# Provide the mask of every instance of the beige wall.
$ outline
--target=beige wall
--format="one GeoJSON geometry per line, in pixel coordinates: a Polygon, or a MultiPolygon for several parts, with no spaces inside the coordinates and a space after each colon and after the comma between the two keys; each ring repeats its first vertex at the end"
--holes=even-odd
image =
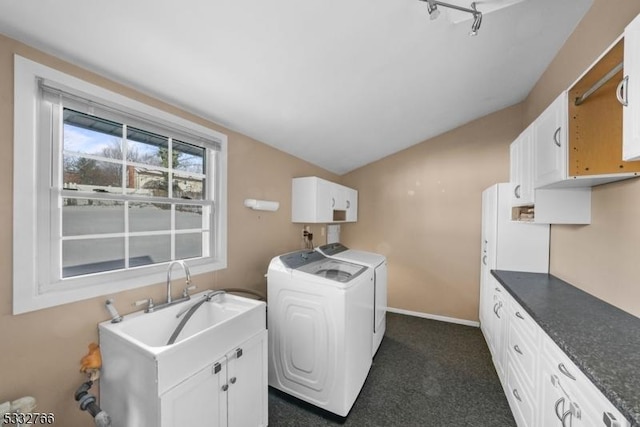
{"type": "Polygon", "coordinates": [[[388,257],[389,273],[389,307],[475,321],[478,319],[478,310],[480,263],[480,219],[482,190],[497,182],[506,182],[509,178],[509,145],[521,132],[521,104],[495,113],[364,167],[344,176],[343,183],[359,190],[359,217],[357,223],[343,226],[341,238],[347,245],[382,253],[388,257]]]}
{"type": "MultiPolygon", "coordinates": [[[[554,225],[551,229],[551,250],[550,269],[551,273],[635,315],[640,317],[640,254],[636,243],[640,241],[640,180],[635,179],[623,182],[595,187],[592,193],[592,224],[588,226],[566,226],[554,225]]],[[[640,12],[640,2],[633,0],[595,0],[594,5],[536,85],[525,102],[525,123],[529,123],[564,89],[570,86],[624,30],[625,26],[640,12]]]]}
{"type": "MultiPolygon", "coordinates": [[[[250,138],[212,124],[34,50],[0,35],[0,114],[0,147],[4,150],[0,160],[0,198],[5,201],[0,207],[0,402],[31,394],[38,400],[38,411],[55,413],[57,426],[93,426],[89,415],[80,411],[73,397],[74,391],[86,379],[78,372],[80,359],[87,351],[87,344],[98,340],[96,323],[109,318],[103,306],[106,296],[16,316],[11,316],[12,284],[12,231],[13,54],[16,53],[166,110],[227,134],[229,143],[228,192],[228,269],[219,272],[195,277],[193,281],[200,289],[230,287],[252,288],[266,293],[265,273],[270,259],[276,255],[302,247],[300,227],[290,222],[290,198],[291,178],[297,176],[316,175],[335,181],[338,177],[250,138]],[[280,208],[276,213],[253,211],[243,206],[245,197],[280,201],[280,208]]],[[[165,300],[165,287],[158,285],[114,295],[116,307],[123,313],[131,312],[134,300],[151,297],[158,301],[165,300]]]]}
{"type": "MultiPolygon", "coordinates": [[[[522,104],[486,117],[345,175],[342,182],[359,190],[359,220],[357,224],[343,226],[342,239],[346,244],[384,253],[389,256],[389,307],[470,320],[477,320],[480,237],[480,191],[493,183],[508,180],[508,145],[530,123],[600,55],[623,31],[626,24],[640,12],[640,3],[634,0],[595,0],[592,7],[522,104]]],[[[585,227],[552,226],[550,272],[635,315],[640,316],[640,264],[634,243],[640,239],[640,228],[637,224],[640,212],[640,179],[593,188],[593,224],[585,227]]]]}

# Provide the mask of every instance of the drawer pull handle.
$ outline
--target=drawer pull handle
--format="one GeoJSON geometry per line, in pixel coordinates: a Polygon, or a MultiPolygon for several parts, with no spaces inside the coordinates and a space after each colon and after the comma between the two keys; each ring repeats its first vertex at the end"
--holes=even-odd
{"type": "Polygon", "coordinates": [[[516,390],[518,389],[513,389],[512,394],[513,392],[514,397],[520,402],[522,402],[521,396],[520,398],[518,391],[516,390]]]}
{"type": "Polygon", "coordinates": [[[561,143],[560,138],[561,127],[558,127],[554,133],[553,136],[553,140],[556,146],[561,147],[561,143]]]}
{"type": "Polygon", "coordinates": [[[525,320],[523,316],[520,312],[517,312],[515,313],[516,317],[520,318],[521,320],[525,320]]]}
{"type": "Polygon", "coordinates": [[[483,266],[484,264],[486,267],[487,263],[487,255],[484,255],[482,259],[483,266]]]}
{"type": "Polygon", "coordinates": [[[500,314],[499,316],[499,311],[502,306],[502,302],[499,302],[494,305],[494,310],[493,310],[495,315],[499,318],[501,318],[500,314]]]}
{"type": "Polygon", "coordinates": [[[564,409],[564,403],[565,399],[566,398],[562,397],[556,401],[555,404],[555,413],[557,417],[561,422],[562,420],[562,413],[564,409]],[[562,405],[562,409],[560,409],[560,405],[562,405]]]}
{"type": "Polygon", "coordinates": [[[563,363],[559,363],[558,366],[559,371],[569,378],[575,381],[576,381],[576,377],[571,374],[567,369],[563,363]]]}
{"type": "Polygon", "coordinates": [[[523,355],[523,353],[520,349],[518,345],[514,345],[513,349],[514,347],[514,349],[518,354],[523,355]]]}
{"type": "Polygon", "coordinates": [[[628,82],[629,76],[625,76],[622,81],[618,84],[616,92],[616,96],[618,100],[622,106],[628,106],[628,82]]]}

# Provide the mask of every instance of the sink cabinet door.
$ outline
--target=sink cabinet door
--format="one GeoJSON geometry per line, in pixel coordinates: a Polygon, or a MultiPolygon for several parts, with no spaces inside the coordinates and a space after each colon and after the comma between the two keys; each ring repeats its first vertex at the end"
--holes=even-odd
{"type": "Polygon", "coordinates": [[[226,357],[210,365],[169,390],[160,397],[161,427],[191,426],[214,427],[222,427],[227,426],[227,394],[225,390],[227,386],[227,368],[226,357]]]}
{"type": "Polygon", "coordinates": [[[268,407],[267,334],[266,330],[242,344],[235,350],[227,355],[228,365],[227,369],[228,383],[228,418],[229,426],[266,426],[268,422],[268,407]]]}

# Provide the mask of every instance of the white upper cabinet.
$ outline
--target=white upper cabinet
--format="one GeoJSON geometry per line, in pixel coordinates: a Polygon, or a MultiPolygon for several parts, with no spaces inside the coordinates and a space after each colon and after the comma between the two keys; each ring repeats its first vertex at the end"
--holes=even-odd
{"type": "Polygon", "coordinates": [[[511,202],[513,220],[524,221],[542,224],[589,224],[591,220],[590,213],[591,195],[590,188],[556,188],[556,184],[567,181],[567,92],[565,91],[511,144],[511,170],[510,182],[512,187],[511,202]]]}
{"type": "Polygon", "coordinates": [[[358,213],[358,191],[354,189],[346,187],[343,187],[346,195],[346,202],[345,206],[346,208],[346,222],[356,222],[358,213]]]}
{"type": "Polygon", "coordinates": [[[563,91],[556,99],[533,123],[534,141],[534,188],[540,188],[566,179],[567,175],[567,92],[563,91]]]}
{"type": "Polygon", "coordinates": [[[329,223],[356,222],[358,209],[358,191],[317,177],[301,177],[292,179],[292,223],[329,223]]]}
{"type": "Polygon", "coordinates": [[[624,34],[624,76],[617,88],[617,95],[623,106],[623,159],[628,161],[633,160],[640,160],[640,16],[637,16],[626,28],[624,34]]]}
{"type": "Polygon", "coordinates": [[[635,177],[640,173],[640,162],[626,160],[640,160],[640,102],[633,103],[633,98],[640,99],[640,85],[633,85],[634,75],[640,82],[640,19],[636,18],[627,28],[624,35],[615,41],[566,91],[562,92],[534,122],[534,189],[590,187],[635,177]]]}
{"type": "Polygon", "coordinates": [[[530,125],[511,145],[510,150],[511,161],[510,164],[510,181],[512,186],[511,199],[511,206],[524,206],[534,204],[533,159],[532,151],[533,147],[532,133],[533,129],[530,125]]]}

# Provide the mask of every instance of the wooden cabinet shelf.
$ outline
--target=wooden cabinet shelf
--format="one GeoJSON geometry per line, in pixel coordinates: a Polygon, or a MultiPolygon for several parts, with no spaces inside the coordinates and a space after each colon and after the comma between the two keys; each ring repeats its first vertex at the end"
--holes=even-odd
{"type": "Polygon", "coordinates": [[[623,127],[622,122],[623,108],[616,96],[617,86],[623,78],[623,72],[619,65],[623,62],[624,38],[620,40],[594,64],[569,90],[568,112],[569,116],[569,149],[568,174],[575,177],[615,174],[630,174],[630,178],[640,171],[640,162],[628,162],[622,160],[623,127]],[[616,67],[620,68],[614,75],[579,105],[574,102],[616,67]]]}

